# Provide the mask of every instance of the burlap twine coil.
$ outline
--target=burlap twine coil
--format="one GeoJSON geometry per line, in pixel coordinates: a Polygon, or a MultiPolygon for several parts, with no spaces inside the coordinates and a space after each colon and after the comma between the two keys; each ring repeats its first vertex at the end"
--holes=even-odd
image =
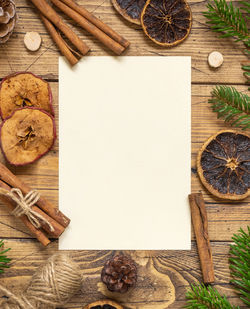
{"type": "Polygon", "coordinates": [[[37,270],[37,271],[33,276],[26,290],[17,297],[8,290],[0,285],[0,291],[4,292],[5,295],[9,297],[1,306],[1,309],[54,309],[59,306],[63,306],[80,290],[82,282],[82,278],[80,270],[76,263],[67,255],[63,254],[56,254],[48,259],[47,263],[37,270]]]}

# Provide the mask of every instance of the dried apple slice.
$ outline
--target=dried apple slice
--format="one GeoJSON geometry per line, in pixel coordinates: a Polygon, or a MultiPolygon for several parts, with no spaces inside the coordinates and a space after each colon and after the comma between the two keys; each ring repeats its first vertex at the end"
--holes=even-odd
{"type": "Polygon", "coordinates": [[[191,29],[192,21],[191,10],[188,4],[185,0],[147,0],[141,15],[141,21],[143,29],[146,35],[153,41],[157,44],[163,46],[167,47],[171,47],[176,45],[180,43],[187,38],[189,34],[191,29]]]}
{"type": "Polygon", "coordinates": [[[35,107],[40,108],[44,110],[52,115],[54,115],[52,104],[52,93],[49,84],[45,81],[32,73],[28,72],[20,72],[8,76],[3,79],[0,85],[0,112],[2,119],[9,117],[14,111],[23,107],[35,107]]]}
{"type": "Polygon", "coordinates": [[[26,107],[15,111],[11,116],[5,119],[1,126],[0,137],[2,150],[8,162],[14,165],[25,165],[34,162],[47,153],[52,147],[56,138],[56,131],[54,119],[50,114],[40,109],[26,107]]]}
{"type": "Polygon", "coordinates": [[[232,130],[223,130],[210,137],[203,145],[198,155],[197,164],[199,177],[206,188],[214,195],[220,198],[234,200],[238,200],[243,199],[250,195],[250,138],[247,133],[239,132],[232,130]]]}
{"type": "Polygon", "coordinates": [[[112,3],[116,10],[127,20],[135,24],[141,25],[141,18],[140,20],[142,10],[146,2],[146,0],[112,0],[112,3]]]}

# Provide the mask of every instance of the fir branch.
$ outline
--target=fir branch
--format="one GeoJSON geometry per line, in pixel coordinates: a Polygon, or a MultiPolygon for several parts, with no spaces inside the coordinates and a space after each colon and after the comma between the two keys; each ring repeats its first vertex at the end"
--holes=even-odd
{"type": "MultiPolygon", "coordinates": [[[[246,49],[245,48],[244,53],[247,56],[248,60],[246,61],[242,61],[241,66],[242,64],[243,75],[246,79],[247,80],[246,83],[248,85],[250,85],[250,49],[246,49]]],[[[250,87],[248,89],[250,92],[250,87]]],[[[250,16],[250,13],[249,14],[250,16]]]]}
{"type": "MultiPolygon", "coordinates": [[[[250,64],[248,65],[242,65],[241,69],[242,67],[244,77],[247,79],[246,84],[249,85],[250,85],[250,64]]],[[[250,87],[247,89],[250,90],[250,87]]]]}
{"type": "MultiPolygon", "coordinates": [[[[207,23],[211,25],[211,29],[216,32],[224,33],[220,37],[235,37],[237,41],[242,41],[248,47],[250,47],[250,38],[246,22],[244,18],[240,9],[233,6],[232,1],[228,3],[224,0],[213,0],[207,4],[208,11],[202,14],[208,19],[207,23]]],[[[245,6],[245,1],[241,4],[243,5],[242,10],[248,9],[248,2],[245,6]]]]}
{"type": "MultiPolygon", "coordinates": [[[[11,249],[9,248],[1,251],[0,252],[0,273],[3,273],[5,268],[9,268],[9,264],[11,260],[12,259],[7,258],[7,256],[5,254],[11,249]]],[[[2,247],[3,249],[4,244],[3,240],[1,240],[0,243],[0,251],[1,249],[2,247]]]]}
{"type": "Polygon", "coordinates": [[[231,272],[233,279],[231,282],[235,285],[236,289],[241,295],[241,299],[244,303],[250,307],[250,229],[249,225],[246,232],[242,229],[240,229],[238,234],[234,234],[233,238],[234,244],[230,248],[230,252],[231,256],[229,259],[231,272]]]}
{"type": "Polygon", "coordinates": [[[246,1],[239,1],[239,2],[242,6],[241,5],[240,10],[243,11],[241,12],[246,14],[248,15],[244,16],[246,19],[250,20],[250,15],[249,17],[250,13],[250,3],[246,1]]]}
{"type": "Polygon", "coordinates": [[[188,300],[187,301],[187,305],[183,308],[194,309],[240,309],[240,307],[238,306],[232,306],[227,299],[226,296],[221,296],[218,291],[210,286],[206,287],[206,286],[202,284],[197,284],[199,285],[191,285],[191,289],[187,291],[186,296],[188,300]]]}
{"type": "Polygon", "coordinates": [[[212,94],[211,92],[212,98],[208,101],[212,106],[212,110],[217,113],[218,117],[223,119],[232,126],[236,127],[240,127],[244,130],[250,128],[250,97],[247,95],[239,92],[233,87],[222,86],[218,86],[212,90],[212,94]]]}

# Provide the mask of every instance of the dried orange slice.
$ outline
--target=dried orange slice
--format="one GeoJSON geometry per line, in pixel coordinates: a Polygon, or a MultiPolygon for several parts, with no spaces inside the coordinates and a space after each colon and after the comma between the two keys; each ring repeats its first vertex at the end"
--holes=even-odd
{"type": "Polygon", "coordinates": [[[159,45],[169,47],[174,46],[180,43],[187,38],[190,32],[192,23],[191,9],[185,0],[147,0],[142,12],[141,17],[141,21],[143,29],[146,35],[153,41],[159,45]]]}
{"type": "Polygon", "coordinates": [[[204,144],[199,152],[197,161],[198,173],[201,180],[205,187],[214,195],[220,198],[234,200],[238,200],[243,199],[250,195],[250,137],[247,133],[239,132],[232,130],[223,130],[210,137],[204,144]]]}
{"type": "Polygon", "coordinates": [[[141,13],[146,2],[146,0],[112,0],[112,3],[114,7],[124,18],[133,23],[140,25],[141,23],[141,13]]]}
{"type": "Polygon", "coordinates": [[[123,309],[123,307],[117,303],[111,300],[101,300],[90,304],[83,308],[84,309],[123,309]]]}

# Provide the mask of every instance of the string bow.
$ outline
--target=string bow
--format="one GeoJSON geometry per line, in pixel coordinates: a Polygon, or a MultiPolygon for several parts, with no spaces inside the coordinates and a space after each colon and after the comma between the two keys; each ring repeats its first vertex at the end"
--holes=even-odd
{"type": "Polygon", "coordinates": [[[38,229],[41,228],[41,222],[42,222],[49,226],[50,231],[54,233],[54,228],[50,223],[49,221],[45,219],[42,215],[32,209],[32,206],[36,204],[40,197],[40,193],[36,190],[31,190],[28,194],[24,196],[21,190],[17,188],[12,188],[8,193],[7,191],[6,196],[10,197],[17,205],[15,209],[13,210],[12,214],[17,217],[19,217],[23,215],[26,215],[29,220],[32,224],[32,225],[38,229]]]}

